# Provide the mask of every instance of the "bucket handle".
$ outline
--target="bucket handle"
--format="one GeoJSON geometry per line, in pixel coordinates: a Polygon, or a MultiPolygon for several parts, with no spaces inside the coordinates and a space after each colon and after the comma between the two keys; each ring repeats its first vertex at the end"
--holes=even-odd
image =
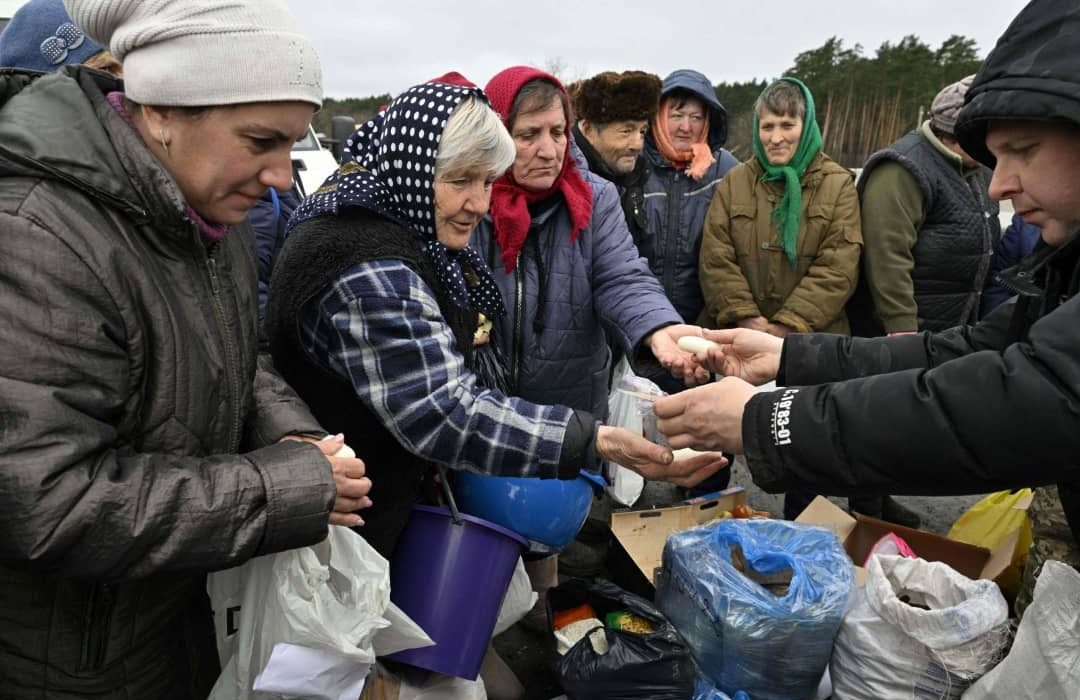
{"type": "Polygon", "coordinates": [[[444,498],[445,498],[455,524],[461,524],[462,520],[452,492],[450,488],[445,465],[439,464],[437,467],[440,479],[440,483],[444,498]]]}

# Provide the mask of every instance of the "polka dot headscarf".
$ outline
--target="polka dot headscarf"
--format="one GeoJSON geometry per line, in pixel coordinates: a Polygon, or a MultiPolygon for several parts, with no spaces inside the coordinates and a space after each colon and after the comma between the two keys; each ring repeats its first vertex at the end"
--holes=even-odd
{"type": "Polygon", "coordinates": [[[412,87],[395,98],[386,109],[361,127],[345,143],[342,165],[318,190],[304,200],[290,219],[289,229],[310,218],[336,214],[344,207],[363,207],[392,220],[411,230],[428,256],[445,291],[458,306],[479,311],[492,318],[504,315],[501,295],[486,262],[472,247],[454,252],[438,241],[435,228],[435,164],[441,136],[450,115],[461,101],[471,94],[487,102],[482,91],[475,87],[441,82],[431,82],[412,87]]]}

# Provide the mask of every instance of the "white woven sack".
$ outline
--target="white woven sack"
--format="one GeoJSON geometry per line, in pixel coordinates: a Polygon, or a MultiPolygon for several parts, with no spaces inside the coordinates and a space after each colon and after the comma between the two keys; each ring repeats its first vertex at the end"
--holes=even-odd
{"type": "Polygon", "coordinates": [[[854,605],[840,626],[830,666],[835,700],[875,700],[901,697],[958,699],[966,689],[1000,659],[1007,643],[1007,605],[994,581],[967,579],[946,564],[896,556],[876,555],[869,561],[867,583],[856,593],[854,605]]]}
{"type": "Polygon", "coordinates": [[[964,700],[1032,699],[1045,700],[1075,700],[1080,697],[1080,572],[1061,562],[1050,560],[1044,563],[1034,588],[1033,601],[1024,614],[1011,650],[1005,659],[970,688],[963,696],[964,700]]]}

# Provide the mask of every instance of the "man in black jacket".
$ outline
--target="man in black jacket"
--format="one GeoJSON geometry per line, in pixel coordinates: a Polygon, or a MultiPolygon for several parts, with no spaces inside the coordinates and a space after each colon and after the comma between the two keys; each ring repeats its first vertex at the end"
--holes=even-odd
{"type": "Polygon", "coordinates": [[[1036,543],[1029,557],[1022,596],[1028,592],[1042,562],[1048,556],[1080,567],[1080,333],[1080,238],[1080,55],[1073,49],[1080,38],[1080,0],[1034,0],[1018,15],[984,63],[973,84],[957,124],[957,135],[966,152],[995,169],[989,192],[997,199],[1010,198],[1025,221],[1042,226],[1044,242],[1028,260],[1001,275],[1020,295],[977,324],[935,333],[868,339],[813,334],[789,336],[784,340],[741,329],[705,332],[724,347],[709,352],[709,365],[727,375],[719,382],[656,401],[659,424],[674,449],[689,446],[745,453],[754,482],[770,493],[798,487],[840,495],[879,492],[940,495],[973,493],[1040,485],[1031,512],[1036,543]],[[775,378],[786,389],[757,394],[753,385],[775,378]]]}

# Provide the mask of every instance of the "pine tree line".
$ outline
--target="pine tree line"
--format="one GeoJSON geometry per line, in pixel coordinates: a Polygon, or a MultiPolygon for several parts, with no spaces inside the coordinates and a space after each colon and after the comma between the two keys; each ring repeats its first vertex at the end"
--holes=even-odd
{"type": "MultiPolygon", "coordinates": [[[[786,74],[804,81],[814,95],[826,153],[847,167],[860,167],[869,155],[918,125],[928,112],[932,99],[942,87],[977,71],[981,63],[974,39],[952,35],[936,49],[910,34],[896,44],[884,42],[873,57],[864,57],[861,45],[845,48],[841,39],[832,36],[823,46],[799,54],[786,74]]],[[[753,102],[769,82],[763,79],[739,83],[722,83],[715,86],[717,96],[728,111],[729,125],[728,147],[737,157],[744,159],[750,156],[753,102]]]]}
{"type": "MultiPolygon", "coordinates": [[[[974,39],[952,35],[936,49],[910,34],[896,43],[884,42],[871,57],[864,56],[861,44],[846,49],[841,39],[833,36],[820,47],[799,54],[785,74],[799,78],[808,85],[814,95],[826,153],[847,167],[860,167],[869,155],[915,127],[928,111],[932,99],[941,88],[977,70],[981,62],[974,39]]],[[[750,156],[753,103],[769,81],[762,79],[736,83],[721,83],[713,87],[729,115],[728,147],[740,160],[750,156]]],[[[361,98],[326,99],[323,108],[313,119],[316,131],[329,135],[332,116],[348,115],[361,124],[392,99],[389,94],[361,98]]]]}

